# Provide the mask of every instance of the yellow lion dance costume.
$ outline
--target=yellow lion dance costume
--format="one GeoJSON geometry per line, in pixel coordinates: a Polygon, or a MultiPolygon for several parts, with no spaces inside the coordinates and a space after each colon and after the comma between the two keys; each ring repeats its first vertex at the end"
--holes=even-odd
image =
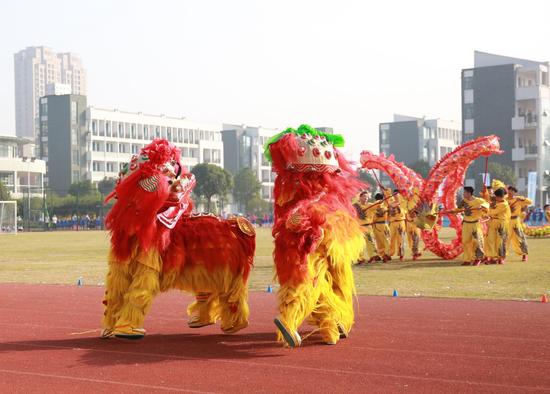
{"type": "Polygon", "coordinates": [[[221,329],[229,334],[248,326],[247,281],[252,264],[255,246],[255,235],[253,227],[245,220],[241,218],[222,220],[210,215],[189,216],[192,206],[190,194],[195,182],[193,174],[183,173],[179,149],[163,139],[157,139],[140,151],[122,171],[114,191],[107,197],[107,201],[115,196],[116,201],[106,218],[106,227],[111,231],[111,245],[104,303],[105,307],[101,338],[115,337],[130,339],[140,339],[145,335],[144,320],[154,298],[159,292],[174,288],[193,292],[197,300],[189,306],[189,327],[196,328],[212,324],[221,319],[221,329]]]}
{"type": "Polygon", "coordinates": [[[297,330],[304,320],[317,327],[325,343],[336,344],[340,338],[346,338],[354,323],[353,297],[355,292],[352,263],[360,257],[365,246],[364,237],[351,201],[362,185],[345,159],[335,147],[344,145],[342,136],[322,133],[307,125],[302,125],[297,130],[289,129],[271,138],[266,144],[265,155],[271,160],[273,169],[277,174],[274,191],[275,197],[274,226],[272,231],[275,243],[274,258],[279,283],[278,300],[279,316],[274,320],[278,330],[278,340],[292,347],[300,346],[302,340],[297,330]]]}

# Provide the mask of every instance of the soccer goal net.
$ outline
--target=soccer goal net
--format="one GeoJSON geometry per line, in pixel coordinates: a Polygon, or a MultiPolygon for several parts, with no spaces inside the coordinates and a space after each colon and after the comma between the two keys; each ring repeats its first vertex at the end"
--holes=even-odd
{"type": "Polygon", "coordinates": [[[17,234],[17,201],[0,201],[0,234],[17,234]]]}

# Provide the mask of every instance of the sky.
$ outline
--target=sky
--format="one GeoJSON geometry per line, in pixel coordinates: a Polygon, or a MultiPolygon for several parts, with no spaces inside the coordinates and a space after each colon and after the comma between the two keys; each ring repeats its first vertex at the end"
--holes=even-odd
{"type": "Polygon", "coordinates": [[[15,134],[13,54],[28,46],[48,46],[57,52],[73,52],[81,56],[88,76],[88,104],[99,107],[187,117],[193,119],[279,128],[296,127],[303,123],[331,127],[346,137],[349,155],[355,155],[364,149],[378,150],[378,123],[391,121],[394,113],[460,121],[460,69],[472,67],[474,50],[541,61],[550,60],[548,37],[550,1],[427,1],[267,0],[173,1],[71,0],[0,0],[0,134],[15,134]]]}

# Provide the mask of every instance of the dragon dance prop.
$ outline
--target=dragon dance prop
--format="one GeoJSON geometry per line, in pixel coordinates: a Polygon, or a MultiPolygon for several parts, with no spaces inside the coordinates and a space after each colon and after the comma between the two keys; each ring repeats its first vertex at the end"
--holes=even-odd
{"type": "Polygon", "coordinates": [[[363,186],[346,160],[337,148],[343,146],[343,138],[338,135],[322,133],[307,125],[303,125],[296,129],[288,129],[271,138],[266,144],[265,155],[272,163],[272,168],[277,174],[274,190],[275,201],[273,235],[275,244],[274,260],[280,288],[277,295],[279,315],[274,321],[278,329],[278,339],[292,347],[299,346],[302,340],[297,330],[305,319],[314,326],[327,344],[335,344],[339,339],[347,336],[354,322],[353,298],[355,287],[351,265],[361,256],[365,243],[362,230],[356,219],[356,214],[351,202],[357,190],[363,186]]]}
{"type": "Polygon", "coordinates": [[[247,280],[252,265],[255,246],[255,234],[252,225],[243,218],[224,220],[208,215],[191,215],[192,205],[190,195],[195,183],[194,175],[186,172],[180,161],[179,149],[163,139],[156,139],[134,156],[122,170],[114,190],[105,200],[116,199],[106,218],[106,226],[111,236],[111,244],[104,302],[105,307],[102,338],[114,337],[138,339],[146,334],[142,324],[154,298],[159,292],[174,288],[192,292],[196,295],[196,301],[189,306],[189,327],[200,327],[220,321],[223,332],[232,333],[248,325],[247,280]]]}
{"type": "Polygon", "coordinates": [[[363,169],[382,171],[386,174],[405,197],[416,199],[416,206],[415,210],[417,214],[416,223],[422,231],[422,237],[427,249],[443,259],[453,259],[462,253],[461,237],[462,227],[462,220],[460,216],[446,213],[457,208],[456,201],[456,191],[463,186],[466,170],[475,159],[501,153],[498,137],[491,135],[482,137],[466,142],[448,153],[433,166],[428,175],[427,179],[423,180],[418,174],[401,163],[397,162],[393,155],[387,156],[383,154],[377,155],[369,151],[362,151],[360,158],[361,165],[363,169]],[[445,243],[439,239],[436,222],[441,220],[441,215],[446,215],[450,221],[450,225],[456,232],[456,238],[450,243],[445,243]],[[438,207],[442,207],[443,211],[438,211],[438,207]]]}

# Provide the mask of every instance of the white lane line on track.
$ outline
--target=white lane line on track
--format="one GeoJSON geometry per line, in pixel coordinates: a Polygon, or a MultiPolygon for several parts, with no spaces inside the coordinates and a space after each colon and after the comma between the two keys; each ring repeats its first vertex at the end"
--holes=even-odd
{"type": "MultiPolygon", "coordinates": [[[[188,357],[173,355],[150,353],[128,352],[98,349],[92,348],[79,348],[79,350],[83,350],[126,355],[145,356],[178,360],[195,360],[240,365],[257,366],[265,369],[265,367],[282,368],[310,371],[314,372],[331,373],[364,376],[386,377],[396,379],[405,379],[421,381],[427,381],[473,385],[504,388],[511,388],[525,390],[541,390],[550,392],[550,387],[530,386],[522,386],[472,381],[457,379],[437,378],[394,374],[390,374],[371,372],[343,370],[290,365],[270,363],[263,363],[246,361],[211,359],[203,359],[195,357],[188,357]]],[[[73,350],[72,347],[57,346],[39,345],[18,343],[14,345],[33,347],[41,347],[73,350]]]]}
{"type": "Polygon", "coordinates": [[[199,393],[203,394],[212,392],[192,390],[185,389],[174,387],[167,387],[152,385],[143,384],[131,383],[109,380],[76,377],[70,376],[53,374],[49,374],[34,372],[26,372],[14,370],[10,370],[0,369],[0,373],[13,374],[17,375],[32,376],[51,378],[58,379],[64,379],[80,381],[84,382],[97,383],[111,384],[131,387],[151,389],[170,391],[184,392],[193,393],[199,393]]]}

